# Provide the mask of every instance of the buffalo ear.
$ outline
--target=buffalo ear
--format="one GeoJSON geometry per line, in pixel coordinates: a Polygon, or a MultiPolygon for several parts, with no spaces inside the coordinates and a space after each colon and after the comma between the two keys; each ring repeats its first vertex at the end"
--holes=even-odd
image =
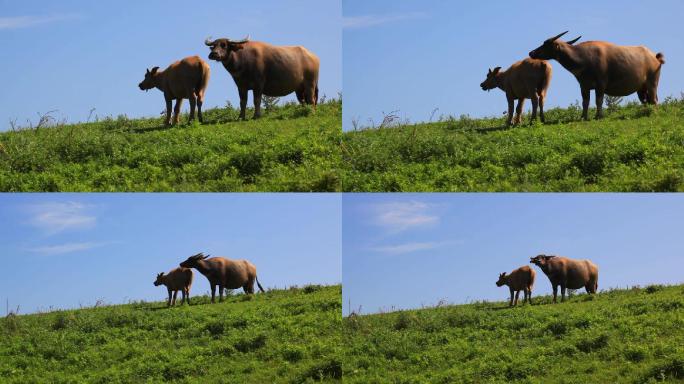
{"type": "Polygon", "coordinates": [[[146,69],[146,74],[149,74],[150,72],[150,70],[148,69],[146,69]]]}
{"type": "Polygon", "coordinates": [[[495,69],[494,67],[493,74],[495,74],[495,75],[499,73],[501,69],[501,67],[496,67],[495,69]]]}
{"type": "Polygon", "coordinates": [[[156,74],[159,68],[160,67],[153,67],[151,71],[151,75],[152,73],[153,75],[156,74]]]}
{"type": "Polygon", "coordinates": [[[492,70],[490,69],[488,69],[488,75],[492,74],[492,70]]]}

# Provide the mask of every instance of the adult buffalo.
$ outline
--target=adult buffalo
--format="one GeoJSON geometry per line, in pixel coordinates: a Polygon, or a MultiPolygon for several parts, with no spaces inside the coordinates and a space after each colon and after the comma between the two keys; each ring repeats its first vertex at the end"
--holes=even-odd
{"type": "Polygon", "coordinates": [[[537,265],[544,272],[551,282],[553,289],[553,302],[556,303],[557,292],[559,285],[561,288],[562,301],[564,301],[566,289],[579,289],[584,287],[588,293],[596,293],[598,288],[598,266],[589,260],[577,260],[559,256],[547,255],[541,254],[530,259],[530,263],[537,265]]]}
{"type": "Polygon", "coordinates": [[[529,55],[532,59],[556,60],[576,77],[580,85],[583,102],[583,119],[588,120],[588,109],[590,101],[590,90],[595,89],[597,111],[596,118],[603,117],[602,107],[604,95],[617,96],[626,96],[636,92],[642,103],[657,104],[658,100],[657,91],[661,69],[665,62],[663,53],[655,54],[645,46],[619,46],[608,42],[598,41],[590,41],[574,45],[580,37],[567,42],[559,40],[567,31],[548,39],[539,47],[531,51],[529,55]]]}
{"type": "Polygon", "coordinates": [[[285,96],[295,92],[300,103],[316,106],[318,98],[319,58],[302,46],[275,46],[264,42],[252,41],[248,37],[242,40],[236,41],[224,38],[214,40],[206,39],[205,44],[210,47],[211,51],[208,57],[212,60],[220,61],[232,77],[238,88],[240,100],[240,119],[244,120],[248,94],[249,89],[253,91],[254,105],[255,109],[254,118],[259,118],[261,114],[261,101],[262,95],[277,97],[285,96]]]}

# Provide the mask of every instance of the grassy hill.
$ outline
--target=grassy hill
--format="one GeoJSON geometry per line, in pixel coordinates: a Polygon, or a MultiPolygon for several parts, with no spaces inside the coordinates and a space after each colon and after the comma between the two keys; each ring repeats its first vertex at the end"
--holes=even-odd
{"type": "Polygon", "coordinates": [[[504,118],[472,119],[468,117],[442,119],[440,122],[364,129],[344,133],[342,141],[343,170],[341,175],[344,191],[684,191],[684,100],[669,99],[657,107],[632,104],[609,109],[605,120],[581,122],[581,109],[578,105],[547,111],[547,124],[524,125],[508,129],[504,128],[504,118]]]}
{"type": "MultiPolygon", "coordinates": [[[[340,161],[339,144],[341,137],[341,100],[331,100],[319,106],[315,114],[310,107],[287,105],[273,108],[259,121],[236,122],[239,112],[232,108],[205,111],[205,125],[187,124],[172,128],[163,128],[162,118],[146,119],[129,119],[124,116],[84,124],[62,125],[46,128],[19,129],[0,133],[0,191],[294,191],[336,191],[342,188],[337,171],[340,161]]],[[[187,122],[187,117],[183,116],[182,122],[187,122]]]]}
{"type": "Polygon", "coordinates": [[[614,290],[591,296],[584,294],[575,296],[561,304],[550,304],[550,297],[538,297],[532,306],[508,308],[507,302],[479,303],[364,316],[352,315],[344,320],[344,336],[347,343],[343,363],[345,383],[609,383],[672,383],[684,381],[684,285],[676,286],[650,286],[643,289],[614,290]]]}
{"type": "Polygon", "coordinates": [[[0,383],[158,383],[167,382],[190,383],[288,383],[341,382],[341,285],[324,287],[314,286],[284,290],[273,290],[253,296],[242,295],[230,296],[224,303],[210,305],[207,297],[192,297],[192,306],[166,308],[165,303],[139,303],[18,316],[11,315],[0,320],[0,383]]]}

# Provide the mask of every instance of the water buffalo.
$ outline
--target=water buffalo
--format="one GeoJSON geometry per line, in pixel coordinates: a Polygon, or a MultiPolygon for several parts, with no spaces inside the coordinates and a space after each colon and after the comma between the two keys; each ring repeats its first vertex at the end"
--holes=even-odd
{"type": "Polygon", "coordinates": [[[495,88],[499,88],[505,92],[508,102],[508,115],[507,126],[510,126],[513,120],[513,114],[514,100],[518,100],[515,119],[515,123],[520,123],[523,106],[526,98],[530,98],[532,103],[532,115],[531,120],[536,119],[538,106],[540,111],[541,122],[545,122],[544,113],[544,106],[547,90],[550,84],[552,73],[552,67],[547,61],[531,59],[527,58],[512,65],[505,71],[501,71],[501,67],[497,67],[492,70],[489,69],[486,79],[480,85],[483,90],[488,91],[495,88]]]}
{"type": "Polygon", "coordinates": [[[155,67],[150,70],[147,69],[144,80],[139,84],[139,88],[146,91],[153,88],[161,90],[164,94],[166,105],[166,114],[165,125],[171,125],[171,112],[172,100],[176,100],[174,111],[174,124],[179,123],[179,115],[183,99],[185,98],[189,99],[190,105],[190,121],[194,120],[195,114],[195,106],[197,105],[199,122],[203,122],[202,111],[202,106],[204,99],[205,91],[207,87],[210,76],[210,66],[198,56],[191,56],[183,59],[172,64],[163,71],[159,71],[159,67],[155,67]]]}
{"type": "Polygon", "coordinates": [[[257,278],[256,268],[253,264],[246,260],[232,260],[221,257],[215,257],[209,258],[201,253],[191,256],[185,261],[179,264],[183,268],[195,268],[207,278],[211,286],[212,300],[213,304],[215,301],[215,293],[217,285],[219,289],[220,302],[223,300],[223,289],[236,289],[242,287],[245,293],[250,294],[254,294],[254,284],[255,280],[262,293],[264,291],[257,278]]]}
{"type": "Polygon", "coordinates": [[[285,96],[295,91],[299,103],[316,106],[318,98],[319,58],[302,46],[276,46],[261,42],[250,41],[248,37],[242,40],[236,41],[224,38],[214,40],[206,39],[205,44],[211,48],[209,59],[220,61],[233,78],[238,88],[240,100],[240,118],[244,120],[248,94],[249,89],[253,91],[255,112],[254,118],[261,117],[261,101],[262,95],[277,97],[285,96]]]}
{"type": "Polygon", "coordinates": [[[163,272],[159,273],[154,283],[155,287],[164,284],[167,288],[168,292],[168,299],[167,306],[175,305],[178,291],[181,290],[182,294],[182,299],[181,304],[187,301],[190,305],[190,290],[193,280],[193,273],[191,269],[185,268],[175,268],[166,274],[163,272]]]}
{"type": "Polygon", "coordinates": [[[564,257],[544,255],[543,254],[530,258],[530,263],[537,265],[548,277],[553,287],[553,301],[555,304],[559,284],[561,288],[562,301],[564,301],[566,288],[571,289],[578,289],[584,287],[588,293],[596,293],[598,286],[598,266],[589,260],[577,260],[564,257]]]}
{"type": "Polygon", "coordinates": [[[509,275],[505,272],[501,273],[496,284],[499,287],[503,286],[504,284],[508,286],[510,291],[510,301],[509,306],[517,305],[521,289],[524,293],[524,298],[523,302],[528,301],[531,305],[531,294],[535,279],[536,274],[534,270],[528,266],[523,266],[514,270],[509,275]],[[514,299],[514,292],[515,294],[515,302],[514,299]]]}
{"type": "Polygon", "coordinates": [[[597,111],[596,118],[601,118],[603,114],[602,107],[604,95],[617,96],[626,96],[636,92],[642,103],[657,104],[658,100],[657,91],[661,68],[665,62],[663,53],[655,54],[645,46],[620,46],[601,41],[589,41],[577,45],[573,45],[581,36],[573,40],[565,42],[558,39],[568,31],[548,39],[539,47],[530,52],[529,56],[535,59],[556,60],[576,77],[580,85],[583,103],[583,119],[588,120],[588,110],[590,99],[590,90],[595,89],[597,111]]]}

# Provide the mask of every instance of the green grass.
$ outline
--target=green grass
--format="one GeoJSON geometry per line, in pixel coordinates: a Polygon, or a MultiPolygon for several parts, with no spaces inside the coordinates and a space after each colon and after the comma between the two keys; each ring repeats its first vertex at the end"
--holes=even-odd
{"type": "Polygon", "coordinates": [[[320,105],[315,113],[310,107],[287,105],[270,109],[261,120],[242,122],[236,121],[239,111],[230,108],[205,111],[205,125],[187,123],[187,116],[183,116],[182,125],[171,128],[163,127],[162,118],[146,119],[110,118],[96,122],[35,129],[22,129],[0,133],[0,191],[243,191],[339,191],[341,187],[338,171],[341,158],[339,148],[341,137],[341,100],[332,100],[320,105]]]}
{"type": "Polygon", "coordinates": [[[473,119],[466,116],[444,119],[440,122],[364,129],[344,133],[342,140],[343,166],[341,176],[344,191],[569,191],[684,191],[684,100],[669,99],[657,107],[631,104],[608,111],[605,120],[584,122],[580,120],[581,108],[576,105],[563,109],[554,109],[547,112],[547,124],[535,123],[504,129],[504,118],[473,119]]]}
{"type": "Polygon", "coordinates": [[[576,295],[564,303],[551,304],[551,297],[538,297],[532,306],[508,308],[507,302],[488,302],[363,316],[352,315],[344,319],[344,338],[347,344],[343,361],[344,383],[437,383],[650,383],[663,382],[672,383],[684,381],[684,285],[676,286],[650,286],[644,289],[613,290],[595,295],[576,295]]]}
{"type": "Polygon", "coordinates": [[[164,302],[139,303],[0,318],[0,382],[5,383],[201,383],[288,383],[341,382],[342,343],[341,338],[341,285],[331,286],[309,286],[284,290],[273,290],[253,296],[241,295],[230,296],[224,303],[209,304],[207,297],[193,297],[191,306],[183,305],[167,309],[164,302]]]}

